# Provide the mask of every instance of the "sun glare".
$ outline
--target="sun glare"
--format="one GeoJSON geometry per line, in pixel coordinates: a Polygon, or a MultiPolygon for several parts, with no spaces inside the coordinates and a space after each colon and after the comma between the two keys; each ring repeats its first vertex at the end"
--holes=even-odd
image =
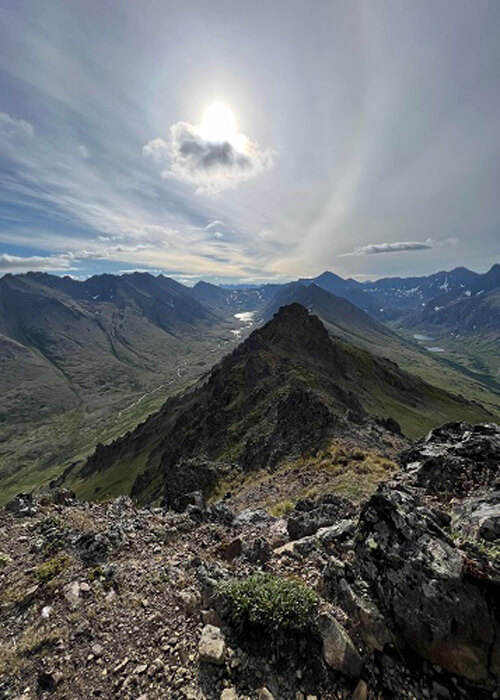
{"type": "Polygon", "coordinates": [[[235,115],[229,107],[222,103],[218,102],[212,104],[205,109],[200,127],[200,134],[208,141],[216,142],[233,141],[237,135],[237,125],[235,115]]]}

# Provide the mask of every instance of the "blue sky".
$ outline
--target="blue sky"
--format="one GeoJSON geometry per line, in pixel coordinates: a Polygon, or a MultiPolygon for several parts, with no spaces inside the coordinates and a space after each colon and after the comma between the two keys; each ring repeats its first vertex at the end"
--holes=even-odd
{"type": "Polygon", "coordinates": [[[315,275],[326,269],[361,279],[396,274],[424,274],[462,264],[484,271],[499,257],[500,125],[500,4],[490,0],[388,1],[276,0],[260,3],[193,0],[189,3],[51,0],[3,0],[0,15],[0,274],[38,269],[84,277],[97,272],[139,269],[168,273],[188,283],[197,279],[270,281],[315,275]],[[207,106],[224,104],[237,119],[226,134],[203,117],[207,106]]]}

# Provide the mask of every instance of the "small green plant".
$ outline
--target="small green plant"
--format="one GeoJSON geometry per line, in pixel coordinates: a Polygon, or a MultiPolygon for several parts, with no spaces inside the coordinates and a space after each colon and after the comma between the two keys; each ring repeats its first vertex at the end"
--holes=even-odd
{"type": "Polygon", "coordinates": [[[46,583],[50,581],[58,575],[68,566],[69,560],[65,554],[60,556],[54,557],[45,562],[38,567],[35,573],[37,579],[42,583],[46,583]]]}
{"type": "Polygon", "coordinates": [[[5,567],[12,562],[12,558],[7,554],[3,552],[0,552],[0,569],[4,568],[5,567]]]}
{"type": "Polygon", "coordinates": [[[301,630],[309,625],[316,612],[319,601],[318,595],[303,583],[286,579],[265,573],[260,573],[249,576],[245,579],[228,582],[220,585],[219,590],[227,602],[229,616],[232,623],[241,629],[248,624],[261,626],[270,632],[301,630]]]}
{"type": "Polygon", "coordinates": [[[278,517],[283,517],[289,515],[293,511],[294,507],[293,502],[286,500],[275,504],[270,510],[271,515],[278,517]]]}

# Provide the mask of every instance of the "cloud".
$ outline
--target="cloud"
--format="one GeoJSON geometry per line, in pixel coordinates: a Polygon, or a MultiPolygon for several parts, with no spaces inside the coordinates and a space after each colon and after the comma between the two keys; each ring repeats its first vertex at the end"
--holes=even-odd
{"type": "Polygon", "coordinates": [[[174,178],[195,185],[198,193],[215,195],[222,190],[234,187],[239,183],[249,179],[272,166],[272,153],[268,150],[261,150],[259,146],[243,134],[239,134],[230,140],[222,141],[210,141],[201,134],[200,128],[187,122],[179,122],[170,126],[170,133],[168,141],[158,138],[149,141],[143,148],[143,154],[157,163],[166,165],[161,173],[163,178],[174,178]]]}
{"type": "Polygon", "coordinates": [[[80,144],[77,149],[80,154],[84,159],[88,159],[90,157],[90,153],[88,149],[84,144],[80,144]]]}
{"type": "Polygon", "coordinates": [[[455,245],[459,240],[455,238],[448,238],[441,241],[436,241],[429,239],[423,242],[415,241],[411,241],[388,243],[380,243],[368,244],[363,246],[355,247],[353,251],[340,254],[339,257],[357,256],[399,252],[406,252],[426,250],[451,245],[455,245]]]}
{"type": "Polygon", "coordinates": [[[71,254],[63,254],[47,256],[34,256],[24,257],[5,254],[0,255],[0,274],[11,272],[44,271],[53,271],[70,270],[74,269],[72,266],[75,257],[71,254]]]}
{"type": "Polygon", "coordinates": [[[14,136],[34,136],[34,128],[30,123],[22,119],[16,119],[4,112],[0,112],[0,134],[5,135],[9,137],[14,136]]]}

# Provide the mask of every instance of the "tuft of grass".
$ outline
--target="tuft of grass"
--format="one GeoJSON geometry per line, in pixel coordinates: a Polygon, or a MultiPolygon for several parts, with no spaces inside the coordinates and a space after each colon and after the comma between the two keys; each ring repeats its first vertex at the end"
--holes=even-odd
{"type": "Polygon", "coordinates": [[[65,555],[61,555],[52,558],[40,565],[36,570],[35,575],[40,583],[47,583],[60,574],[69,564],[69,557],[65,555]]]}
{"type": "Polygon", "coordinates": [[[3,552],[0,552],[0,569],[4,568],[5,567],[12,562],[12,558],[7,554],[3,552]]]}
{"type": "Polygon", "coordinates": [[[225,583],[219,586],[219,591],[226,600],[231,623],[242,630],[248,624],[262,627],[270,633],[276,633],[282,631],[295,631],[304,630],[314,618],[319,604],[319,596],[304,584],[300,582],[283,578],[267,573],[257,573],[246,578],[225,583]]]}
{"type": "Polygon", "coordinates": [[[269,509],[270,514],[276,517],[284,517],[288,515],[293,511],[294,507],[293,503],[289,500],[285,500],[277,503],[269,509]]]}

